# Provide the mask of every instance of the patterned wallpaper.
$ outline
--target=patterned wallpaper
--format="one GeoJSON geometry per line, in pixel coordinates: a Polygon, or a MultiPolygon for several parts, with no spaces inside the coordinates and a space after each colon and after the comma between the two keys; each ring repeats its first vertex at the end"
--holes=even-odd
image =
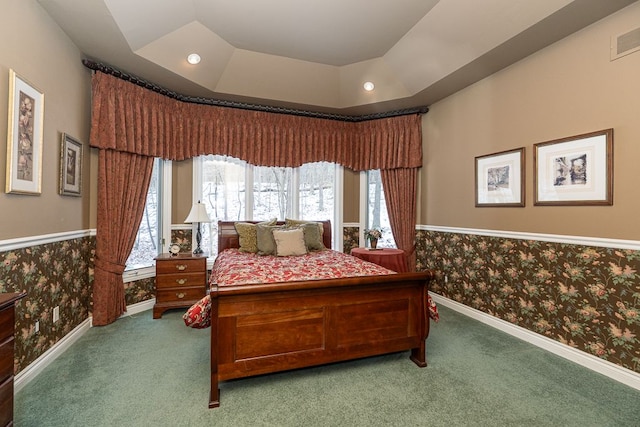
{"type": "Polygon", "coordinates": [[[343,227],[343,252],[349,254],[353,248],[357,248],[359,245],[359,227],[343,227]]]}
{"type": "Polygon", "coordinates": [[[431,288],[433,292],[596,356],[636,372],[640,372],[640,251],[585,246],[569,244],[430,231],[419,231],[417,237],[417,270],[434,269],[438,275],[431,288]]]}
{"type": "Polygon", "coordinates": [[[15,372],[18,373],[88,318],[91,310],[91,292],[93,280],[93,259],[95,251],[95,237],[86,237],[34,246],[0,253],[0,292],[27,292],[27,296],[16,304],[15,347],[15,372]],[[53,323],[53,310],[54,306],[59,306],[60,320],[53,323]],[[35,332],[35,321],[39,321],[39,332],[35,332]]]}
{"type": "MultiPolygon", "coordinates": [[[[576,348],[636,372],[640,372],[640,251],[582,246],[578,245],[419,230],[417,234],[417,270],[434,269],[438,275],[432,286],[433,292],[576,348]]],[[[0,252],[0,292],[16,292],[25,291],[29,294],[16,305],[16,352],[15,367],[17,374],[90,316],[91,308],[91,291],[93,283],[93,259],[95,251],[95,237],[84,237],[65,241],[0,252]],[[52,323],[52,310],[57,304],[60,308],[60,321],[52,323]],[[34,322],[40,320],[40,332],[34,333],[34,322]]],[[[125,284],[125,297],[128,306],[155,297],[155,279],[149,278],[125,284]]],[[[345,227],[344,232],[344,252],[358,245],[358,227],[345,227]]],[[[185,251],[190,249],[190,230],[173,230],[172,241],[181,241],[185,251]]]]}

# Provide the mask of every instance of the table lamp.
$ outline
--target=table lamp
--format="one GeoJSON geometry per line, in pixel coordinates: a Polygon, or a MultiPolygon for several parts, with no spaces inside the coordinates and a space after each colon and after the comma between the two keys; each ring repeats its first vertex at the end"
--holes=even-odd
{"type": "Polygon", "coordinates": [[[203,250],[201,248],[201,240],[202,236],[201,229],[201,223],[205,222],[206,223],[211,222],[206,210],[206,206],[199,201],[193,205],[189,214],[184,222],[187,223],[197,223],[197,229],[196,240],[197,246],[193,253],[194,254],[202,254],[203,250]]]}

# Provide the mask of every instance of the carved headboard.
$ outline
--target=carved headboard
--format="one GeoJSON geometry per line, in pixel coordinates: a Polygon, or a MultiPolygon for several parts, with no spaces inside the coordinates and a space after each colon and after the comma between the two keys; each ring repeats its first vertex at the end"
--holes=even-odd
{"type": "MultiPolygon", "coordinates": [[[[261,221],[218,221],[218,253],[228,248],[239,248],[239,236],[234,225],[237,222],[257,223],[261,221]]],[[[331,248],[332,238],[331,227],[331,223],[328,219],[324,221],[316,221],[322,223],[323,227],[323,243],[326,248],[331,248]]],[[[277,225],[283,225],[285,221],[278,221],[277,225]]]]}

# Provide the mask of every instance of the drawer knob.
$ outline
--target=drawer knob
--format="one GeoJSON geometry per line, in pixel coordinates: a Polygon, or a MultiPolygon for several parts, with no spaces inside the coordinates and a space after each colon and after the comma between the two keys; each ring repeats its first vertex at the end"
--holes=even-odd
{"type": "Polygon", "coordinates": [[[185,297],[185,293],[179,292],[181,293],[176,293],[177,298],[181,299],[185,297]]]}
{"type": "Polygon", "coordinates": [[[187,281],[187,279],[183,278],[178,278],[180,279],[176,279],[176,282],[181,285],[184,285],[187,281]]]}
{"type": "Polygon", "coordinates": [[[188,265],[182,264],[177,264],[176,267],[177,270],[181,271],[186,270],[187,266],[188,265]]]}

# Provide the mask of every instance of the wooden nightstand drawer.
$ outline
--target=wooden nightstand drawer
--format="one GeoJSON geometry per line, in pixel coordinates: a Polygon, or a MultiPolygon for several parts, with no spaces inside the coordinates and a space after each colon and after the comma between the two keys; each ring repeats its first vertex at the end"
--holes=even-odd
{"type": "Polygon", "coordinates": [[[201,273],[191,273],[187,274],[178,274],[156,275],[156,288],[159,289],[181,287],[189,287],[200,286],[204,288],[206,277],[201,273]]]}
{"type": "Polygon", "coordinates": [[[206,267],[206,258],[198,259],[188,259],[174,258],[176,259],[165,260],[156,262],[156,274],[164,274],[202,272],[206,267]]]}
{"type": "Polygon", "coordinates": [[[157,303],[176,302],[184,301],[190,305],[199,300],[205,296],[205,290],[204,285],[200,287],[183,288],[161,289],[157,290],[156,301],[157,303]]]}

